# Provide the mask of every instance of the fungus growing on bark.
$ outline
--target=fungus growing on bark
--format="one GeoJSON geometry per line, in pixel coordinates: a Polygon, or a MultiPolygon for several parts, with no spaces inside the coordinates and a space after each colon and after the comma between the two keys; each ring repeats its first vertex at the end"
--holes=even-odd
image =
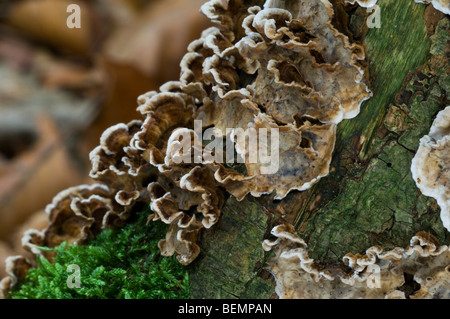
{"type": "Polygon", "coordinates": [[[435,198],[441,209],[441,220],[448,231],[450,231],[450,166],[449,162],[450,156],[450,106],[447,106],[445,109],[438,113],[431,127],[428,135],[423,136],[420,140],[420,145],[412,161],[411,168],[412,175],[417,186],[424,195],[435,198]]]}
{"type": "Polygon", "coordinates": [[[64,240],[82,242],[114,220],[121,222],[127,218],[131,207],[138,201],[148,203],[154,212],[148,221],[159,220],[170,225],[166,238],[161,240],[159,247],[164,255],[176,254],[181,264],[190,264],[200,252],[196,240],[201,229],[212,227],[219,219],[224,189],[241,201],[249,193],[253,196],[274,193],[277,199],[284,198],[291,190],[306,190],[328,173],[336,135],[336,127],[341,120],[356,117],[362,102],[372,95],[364,81],[364,49],[336,29],[331,22],[334,12],[331,2],[318,0],[289,1],[267,0],[261,8],[261,1],[231,1],[211,0],[202,6],[201,11],[219,26],[209,28],[202,33],[201,38],[192,42],[180,64],[181,70],[180,80],[166,83],[159,90],[146,93],[138,98],[138,110],[145,119],[115,125],[104,131],[99,146],[90,153],[92,165],[90,176],[100,184],[81,186],[60,193],[49,208],[50,224],[43,233],[31,231],[26,234],[25,246],[36,251],[36,245],[55,246],[64,240]],[[230,142],[232,147],[221,150],[222,140],[230,142]],[[206,139],[213,137],[215,143],[204,144],[206,139]],[[244,166],[236,167],[236,162],[244,166]]]}
{"type": "Polygon", "coordinates": [[[65,241],[69,243],[83,243],[92,238],[105,228],[122,225],[124,221],[128,218],[128,211],[114,199],[114,195],[106,185],[100,184],[94,184],[92,185],[83,185],[72,187],[62,191],[54,197],[53,202],[46,207],[46,212],[49,217],[49,226],[42,231],[39,231],[31,229],[26,231],[22,239],[22,246],[35,254],[43,254],[47,256],[52,255],[47,252],[41,250],[36,246],[54,247],[65,241]]]}
{"type": "Polygon", "coordinates": [[[145,118],[143,122],[135,121],[127,125],[119,124],[107,130],[99,146],[90,154],[93,165],[91,176],[117,191],[116,201],[125,206],[130,205],[137,200],[149,203],[154,212],[148,220],[160,220],[172,226],[160,246],[165,255],[176,253],[182,264],[188,264],[197,256],[199,248],[195,243],[200,228],[209,228],[217,222],[223,201],[222,188],[240,200],[249,193],[253,196],[272,193],[280,200],[293,190],[305,190],[328,173],[335,140],[336,125],[343,119],[358,115],[360,104],[372,94],[363,82],[364,70],[361,63],[364,58],[363,47],[351,42],[331,25],[333,10],[331,3],[311,0],[293,5],[278,1],[267,1],[263,8],[252,4],[237,3],[227,6],[220,1],[209,1],[202,6],[202,13],[221,26],[208,28],[198,40],[193,41],[181,63],[180,81],[168,82],[160,88],[159,92],[153,91],[140,96],[138,109],[145,118]],[[234,164],[238,160],[246,169],[237,169],[234,164]],[[223,149],[223,140],[231,143],[231,148],[223,149]],[[213,138],[213,143],[206,144],[205,140],[213,138]]]}
{"type": "Polygon", "coordinates": [[[408,247],[404,249],[398,247],[388,251],[378,246],[374,246],[367,249],[364,255],[358,254],[347,254],[343,259],[343,264],[328,266],[323,265],[308,256],[307,245],[301,238],[297,236],[292,225],[280,225],[273,228],[272,234],[277,239],[264,241],[263,248],[267,251],[272,250],[276,255],[268,260],[268,269],[276,279],[276,292],[279,297],[287,299],[322,298],[363,298],[367,299],[394,298],[428,299],[435,298],[450,298],[450,250],[446,245],[441,245],[429,234],[422,232],[417,233],[411,240],[408,247]],[[414,290],[406,280],[410,278],[420,285],[420,289],[414,290]]]}
{"type": "Polygon", "coordinates": [[[275,172],[268,174],[261,173],[261,160],[253,164],[249,158],[249,146],[237,140],[235,150],[245,161],[246,175],[219,163],[208,166],[215,170],[216,179],[234,196],[241,200],[249,192],[253,197],[274,192],[279,200],[284,197],[292,190],[305,190],[327,173],[334,145],[336,124],[345,118],[352,118],[358,114],[361,102],[371,96],[367,86],[362,82],[364,71],[359,62],[364,59],[363,47],[349,42],[348,38],[332,27],[331,23],[333,8],[329,2],[305,1],[295,4],[282,1],[267,1],[263,8],[240,4],[239,8],[233,8],[243,18],[238,18],[219,1],[211,1],[202,6],[202,10],[212,21],[221,21],[221,28],[214,27],[205,31],[200,39],[189,46],[187,55],[182,64],[182,83],[202,82],[211,88],[208,100],[215,103],[199,107],[196,118],[203,121],[203,127],[214,126],[219,137],[230,138],[226,128],[255,129],[255,141],[261,141],[261,129],[278,129],[279,150],[275,172]]]}

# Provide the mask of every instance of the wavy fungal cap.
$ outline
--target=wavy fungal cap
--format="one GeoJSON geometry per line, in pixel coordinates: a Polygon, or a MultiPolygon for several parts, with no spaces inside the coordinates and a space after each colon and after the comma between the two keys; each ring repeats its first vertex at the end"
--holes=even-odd
{"type": "Polygon", "coordinates": [[[271,233],[277,239],[264,241],[263,247],[266,251],[271,250],[276,255],[268,260],[268,269],[276,279],[276,286],[275,290],[279,298],[288,299],[359,299],[403,299],[407,297],[413,299],[450,299],[450,248],[440,244],[429,234],[422,232],[417,233],[410,241],[410,245],[406,248],[398,247],[388,251],[378,246],[369,247],[364,255],[358,254],[347,254],[343,259],[342,264],[327,267],[316,262],[308,256],[307,245],[301,238],[297,236],[292,225],[280,225],[273,228],[271,233]],[[420,285],[420,289],[412,292],[406,286],[406,276],[412,277],[415,282],[420,285]]]}
{"type": "Polygon", "coordinates": [[[424,195],[435,198],[441,209],[441,220],[448,231],[450,231],[450,165],[449,161],[450,157],[450,106],[448,106],[438,114],[431,126],[429,134],[421,138],[419,147],[412,161],[411,168],[412,175],[417,186],[424,195]]]}

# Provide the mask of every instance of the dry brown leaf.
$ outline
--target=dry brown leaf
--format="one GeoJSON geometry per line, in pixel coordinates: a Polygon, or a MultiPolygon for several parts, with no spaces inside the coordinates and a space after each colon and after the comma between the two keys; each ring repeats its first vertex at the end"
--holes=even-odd
{"type": "Polygon", "coordinates": [[[83,180],[80,173],[74,165],[62,142],[58,131],[50,118],[43,117],[38,120],[36,131],[38,139],[32,147],[19,155],[12,161],[7,162],[0,166],[0,214],[1,218],[0,229],[0,238],[6,239],[14,229],[23,222],[32,214],[45,206],[58,191],[83,180]]]}
{"type": "Polygon", "coordinates": [[[52,46],[65,53],[81,55],[86,56],[91,54],[94,46],[99,39],[97,38],[101,32],[97,29],[99,24],[94,21],[98,18],[90,5],[83,1],[75,0],[27,0],[15,3],[8,14],[7,21],[13,27],[21,31],[27,36],[33,39],[52,46]],[[68,28],[67,24],[67,20],[71,13],[67,11],[67,7],[71,4],[75,4],[79,5],[81,10],[81,28],[68,28]]]}
{"type": "Polygon", "coordinates": [[[118,30],[105,42],[103,53],[105,58],[119,64],[132,66],[144,74],[151,77],[159,85],[166,81],[177,79],[180,71],[179,62],[184,54],[189,43],[200,35],[201,31],[210,23],[198,10],[204,1],[200,0],[187,1],[183,0],[166,0],[153,3],[129,26],[118,30]]]}

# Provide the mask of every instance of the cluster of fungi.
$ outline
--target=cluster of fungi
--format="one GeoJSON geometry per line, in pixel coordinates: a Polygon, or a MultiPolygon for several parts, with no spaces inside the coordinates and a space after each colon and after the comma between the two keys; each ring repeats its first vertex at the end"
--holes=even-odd
{"type": "MultiPolygon", "coordinates": [[[[272,0],[232,1],[210,0],[200,9],[216,26],[204,30],[200,38],[190,44],[180,64],[181,72],[179,80],[166,83],[159,90],[146,93],[138,98],[138,109],[143,118],[126,124],[122,123],[112,126],[103,133],[99,145],[90,154],[94,184],[76,186],[59,193],[47,207],[49,226],[42,231],[30,230],[23,235],[23,246],[34,254],[51,257],[51,252],[39,250],[41,246],[54,247],[63,242],[82,244],[93,238],[105,228],[121,226],[127,221],[136,202],[150,205],[152,213],[148,218],[149,222],[160,221],[169,225],[165,238],[160,239],[159,248],[164,256],[176,255],[181,264],[188,265],[198,256],[200,249],[197,240],[202,229],[211,229],[219,219],[226,195],[241,200],[248,195],[258,197],[265,194],[274,194],[276,199],[282,199],[292,190],[304,191],[328,174],[336,137],[336,127],[342,120],[354,118],[359,112],[361,103],[372,96],[368,87],[367,65],[363,46],[354,42],[333,23],[334,7],[328,0],[272,0]],[[250,161],[249,149],[245,140],[236,139],[230,129],[277,129],[279,142],[278,170],[271,174],[263,174],[262,169],[267,163],[250,161]],[[202,130],[214,128],[215,138],[231,140],[236,153],[245,161],[240,167],[207,158],[194,158],[196,154],[212,153],[205,144],[193,140],[179,140],[180,132],[195,137],[194,121],[201,121],[202,130]],[[175,161],[181,146],[192,150],[191,161],[175,161]]],[[[439,245],[423,233],[412,238],[410,247],[386,252],[378,247],[371,247],[364,256],[347,255],[344,260],[350,269],[317,269],[307,254],[306,245],[289,224],[273,228],[274,241],[265,241],[263,247],[267,250],[273,249],[276,255],[267,262],[277,281],[277,293],[282,298],[318,297],[328,290],[329,297],[378,296],[402,296],[400,292],[382,282],[380,288],[367,285],[369,265],[377,265],[385,278],[394,284],[400,282],[404,268],[419,274],[424,283],[438,290],[449,277],[449,249],[439,245]],[[427,276],[425,269],[441,267],[432,277],[427,276]]],[[[7,259],[9,275],[0,283],[5,294],[34,263],[20,256],[7,259]]],[[[373,6],[376,1],[356,0],[363,7],[373,6]]]]}

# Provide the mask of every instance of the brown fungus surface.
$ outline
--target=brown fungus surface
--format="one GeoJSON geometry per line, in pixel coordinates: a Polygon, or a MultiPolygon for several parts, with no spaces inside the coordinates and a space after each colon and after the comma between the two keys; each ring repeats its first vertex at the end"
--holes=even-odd
{"type": "Polygon", "coordinates": [[[253,196],[274,193],[279,200],[293,190],[306,190],[328,172],[335,141],[336,127],[341,120],[356,116],[363,101],[372,95],[364,83],[364,50],[332,26],[333,6],[327,1],[308,0],[298,2],[272,1],[263,2],[209,1],[202,6],[202,12],[218,25],[204,30],[200,39],[192,42],[180,64],[181,70],[180,81],[167,82],[159,91],[147,92],[138,98],[138,110],[146,118],[142,121],[116,125],[107,130],[101,140],[101,145],[90,154],[93,166],[90,176],[116,189],[116,201],[127,207],[137,200],[149,203],[154,213],[148,220],[158,220],[171,225],[166,237],[159,244],[164,255],[176,254],[181,263],[188,264],[198,255],[199,249],[195,242],[201,228],[211,228],[218,220],[223,202],[223,188],[241,201],[249,193],[253,196]],[[230,142],[236,153],[231,165],[224,157],[229,148],[210,147],[204,140],[208,140],[206,130],[213,130],[214,140],[230,142]],[[252,142],[259,145],[258,151],[271,149],[271,163],[255,157],[249,146],[252,142]],[[235,166],[238,157],[242,160],[240,169],[235,166]],[[240,131],[254,136],[239,136],[240,131]],[[276,146],[276,154],[272,154],[272,146],[276,146]]]}
{"type": "Polygon", "coordinates": [[[276,279],[276,293],[280,298],[287,299],[331,298],[336,299],[360,298],[367,299],[403,299],[407,298],[416,299],[450,299],[450,250],[446,245],[441,245],[429,234],[422,232],[417,233],[411,240],[407,248],[396,248],[387,251],[376,245],[366,250],[365,254],[347,254],[343,259],[343,264],[333,265],[323,265],[309,257],[306,243],[296,234],[292,225],[280,225],[273,228],[271,234],[277,238],[273,240],[267,240],[262,244],[265,250],[272,250],[275,255],[268,260],[268,269],[276,279]]]}
{"type": "Polygon", "coordinates": [[[365,55],[362,45],[353,43],[332,25],[334,10],[332,4],[326,0],[281,1],[277,0],[229,1],[209,0],[200,9],[216,26],[204,30],[200,38],[192,42],[181,62],[180,80],[165,83],[159,90],[146,93],[138,98],[138,110],[144,119],[112,126],[103,133],[99,146],[90,153],[92,167],[90,175],[98,184],[74,187],[57,195],[49,208],[50,224],[43,232],[29,231],[24,238],[25,246],[37,253],[36,245],[54,246],[63,241],[82,243],[104,228],[126,220],[134,202],[148,203],[153,211],[148,221],[161,221],[171,225],[165,238],[158,245],[165,256],[176,254],[181,264],[190,264],[201,250],[195,242],[202,228],[210,228],[218,221],[226,191],[240,200],[248,194],[258,197],[264,194],[274,194],[276,199],[283,199],[291,190],[306,190],[328,173],[336,136],[336,127],[342,120],[355,117],[359,112],[361,103],[372,95],[366,84],[365,55]],[[204,143],[207,129],[213,130],[215,139],[230,142],[236,158],[225,161],[222,156],[231,148],[213,147],[204,143]],[[250,150],[251,144],[258,145],[257,153],[250,150]]]}
{"type": "Polygon", "coordinates": [[[35,254],[48,254],[50,253],[42,251],[36,246],[53,247],[57,246],[63,242],[82,244],[95,237],[103,229],[110,227],[123,225],[124,221],[128,218],[128,210],[116,201],[114,194],[105,184],[94,184],[92,185],[82,185],[69,188],[61,192],[53,198],[53,202],[46,207],[46,212],[49,217],[49,224],[47,228],[40,232],[32,229],[26,231],[22,239],[23,246],[35,254]]]}
{"type": "Polygon", "coordinates": [[[22,256],[10,256],[5,260],[6,266],[6,272],[8,276],[4,277],[0,282],[0,299],[5,299],[8,292],[18,281],[24,279],[28,271],[32,266],[32,265],[27,259],[22,256]]]}
{"type": "Polygon", "coordinates": [[[260,142],[260,132],[277,130],[279,147],[274,173],[259,158],[256,163],[251,161],[249,147],[243,140],[234,139],[236,152],[245,160],[246,174],[241,173],[219,162],[205,164],[215,171],[215,178],[226,190],[239,199],[250,193],[253,197],[274,192],[278,200],[284,197],[292,190],[305,190],[322,177],[327,175],[335,140],[336,125],[343,119],[355,117],[359,112],[360,103],[370,97],[370,92],[363,82],[364,71],[360,64],[364,57],[364,50],[360,45],[350,43],[348,38],[330,25],[334,10],[329,2],[315,1],[288,2],[282,1],[268,1],[262,6],[234,1],[225,6],[221,1],[209,1],[201,9],[212,21],[220,21],[221,26],[208,29],[202,34],[202,38],[192,43],[182,63],[181,79],[183,84],[201,83],[209,93],[207,105],[200,105],[193,120],[202,120],[203,127],[214,127],[218,136],[233,140],[233,131],[227,134],[227,128],[254,130],[260,142]]]}

